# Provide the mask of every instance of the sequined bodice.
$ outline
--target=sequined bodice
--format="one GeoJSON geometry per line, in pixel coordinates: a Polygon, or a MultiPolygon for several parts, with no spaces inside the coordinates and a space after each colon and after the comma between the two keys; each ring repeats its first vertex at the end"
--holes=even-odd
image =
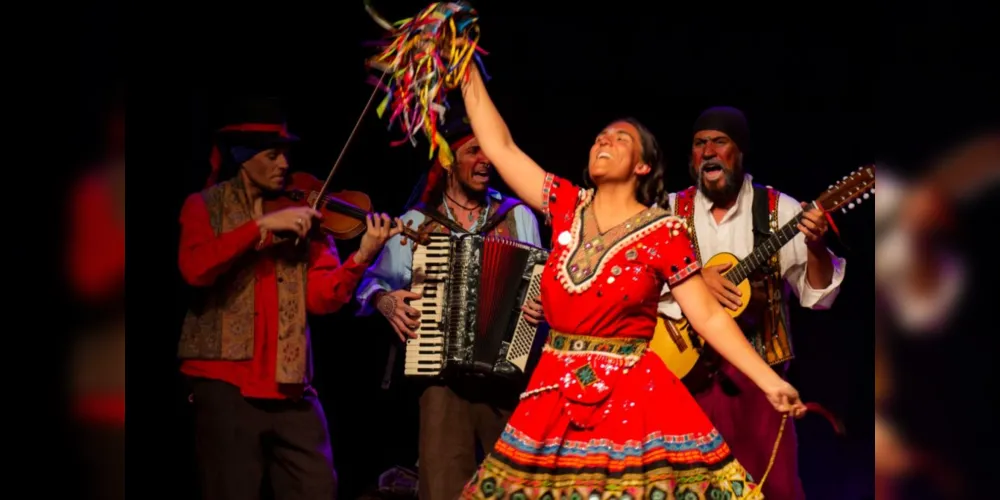
{"type": "Polygon", "coordinates": [[[674,238],[684,231],[683,222],[658,207],[650,207],[605,232],[599,230],[592,213],[590,192],[586,191],[567,224],[555,225],[553,248],[543,276],[542,295],[547,318],[552,328],[569,334],[605,337],[617,336],[650,338],[655,327],[657,305],[664,281],[681,270],[674,264],[679,249],[675,245],[682,245],[684,251],[691,250],[687,238],[674,238]]]}

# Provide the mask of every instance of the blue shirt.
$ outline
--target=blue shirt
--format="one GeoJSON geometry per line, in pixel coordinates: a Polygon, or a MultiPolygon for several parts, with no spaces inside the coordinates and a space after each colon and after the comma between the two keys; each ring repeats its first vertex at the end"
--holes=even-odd
{"type": "MultiPolygon", "coordinates": [[[[375,309],[369,300],[379,291],[390,292],[408,287],[412,278],[412,266],[413,250],[411,244],[401,244],[402,235],[396,235],[388,240],[375,263],[366,271],[357,290],[356,297],[361,306],[358,316],[369,316],[375,309]]],[[[522,204],[513,208],[510,215],[514,216],[516,233],[510,237],[542,248],[538,222],[532,211],[522,204]]],[[[415,228],[425,221],[425,215],[417,210],[410,210],[401,217],[403,223],[409,227],[415,228]]],[[[488,189],[488,204],[498,203],[503,200],[503,195],[492,189],[488,189]]],[[[453,221],[457,221],[446,205],[446,215],[453,221]]],[[[485,220],[481,221],[469,231],[474,233],[485,220]]]]}

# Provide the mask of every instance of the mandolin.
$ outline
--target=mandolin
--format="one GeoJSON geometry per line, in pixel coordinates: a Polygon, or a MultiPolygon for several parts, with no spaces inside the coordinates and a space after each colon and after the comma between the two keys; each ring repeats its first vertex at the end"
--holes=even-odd
{"type": "MultiPolygon", "coordinates": [[[[743,297],[751,297],[751,285],[748,278],[766,264],[786,244],[800,233],[797,227],[806,210],[798,214],[780,228],[742,260],[730,253],[723,252],[712,256],[702,267],[731,264],[723,276],[738,287],[743,297]]],[[[650,347],[679,379],[683,379],[694,369],[702,354],[700,344],[691,341],[696,337],[685,317],[675,321],[660,314],[650,347]]],[[[875,165],[866,165],[840,180],[807,206],[807,210],[818,207],[828,213],[840,209],[845,213],[875,193],[875,165]]],[[[749,305],[749,300],[745,300],[736,310],[724,308],[733,318],[739,317],[749,305]]]]}

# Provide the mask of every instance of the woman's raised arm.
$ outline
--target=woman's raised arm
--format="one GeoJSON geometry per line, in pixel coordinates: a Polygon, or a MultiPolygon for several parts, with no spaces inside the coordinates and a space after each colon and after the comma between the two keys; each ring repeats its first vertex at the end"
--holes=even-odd
{"type": "Polygon", "coordinates": [[[469,76],[462,86],[462,92],[469,121],[481,148],[505,182],[521,200],[537,211],[542,211],[542,188],[546,172],[533,160],[516,146],[506,125],[489,96],[477,67],[470,64],[469,76]]]}

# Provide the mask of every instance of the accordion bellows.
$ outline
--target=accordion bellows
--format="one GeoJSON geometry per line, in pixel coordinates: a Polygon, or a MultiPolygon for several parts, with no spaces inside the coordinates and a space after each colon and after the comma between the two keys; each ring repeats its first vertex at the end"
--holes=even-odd
{"type": "Polygon", "coordinates": [[[468,373],[517,378],[524,375],[531,359],[538,354],[536,339],[539,329],[527,322],[521,307],[540,295],[541,277],[549,252],[535,246],[507,238],[469,234],[457,236],[434,234],[427,245],[416,246],[413,261],[413,277],[410,290],[422,296],[409,304],[421,313],[417,339],[407,339],[404,375],[416,377],[440,377],[468,373]]]}

